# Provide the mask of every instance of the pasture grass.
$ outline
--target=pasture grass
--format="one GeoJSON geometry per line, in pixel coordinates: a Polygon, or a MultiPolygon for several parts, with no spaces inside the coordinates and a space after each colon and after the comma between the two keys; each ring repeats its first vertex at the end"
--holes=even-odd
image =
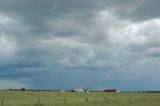
{"type": "Polygon", "coordinates": [[[158,93],[110,93],[100,92],[80,93],[63,92],[43,91],[0,91],[0,106],[160,106],[160,94],[158,93]]]}

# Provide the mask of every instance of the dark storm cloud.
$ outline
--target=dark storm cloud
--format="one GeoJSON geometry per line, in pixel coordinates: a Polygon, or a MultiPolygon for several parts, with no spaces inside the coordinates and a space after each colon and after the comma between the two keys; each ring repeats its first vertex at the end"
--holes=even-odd
{"type": "MultiPolygon", "coordinates": [[[[160,12],[158,11],[159,9],[160,1],[156,0],[151,0],[153,1],[149,0],[141,0],[136,4],[134,4],[139,6],[136,7],[135,5],[135,7],[136,8],[131,11],[126,14],[126,15],[130,16],[128,17],[130,18],[137,21],[142,21],[151,19],[158,18],[160,17],[160,12]]],[[[134,9],[134,5],[133,7],[134,9]]]]}
{"type": "MultiPolygon", "coordinates": [[[[8,0],[6,1],[0,1],[0,9],[1,13],[5,15],[13,18],[18,20],[22,23],[22,27],[27,27],[31,35],[42,35],[47,33],[51,33],[53,35],[60,36],[71,35],[75,35],[76,32],[80,31],[76,29],[69,29],[65,27],[67,26],[62,26],[61,30],[57,27],[61,24],[66,24],[67,24],[69,28],[71,27],[74,28],[76,24],[81,24],[86,26],[87,25],[91,25],[95,23],[91,20],[94,19],[97,12],[103,10],[107,8],[108,5],[110,9],[117,7],[118,7],[117,10],[121,10],[121,6],[122,8],[128,5],[130,6],[133,2],[125,1],[123,2],[119,0],[118,1],[112,0],[114,1],[107,1],[103,0],[99,1],[87,0],[80,0],[82,1],[76,0],[66,0],[68,1],[60,0],[46,0],[48,1],[38,0],[31,1],[29,0],[22,0],[24,1],[19,0],[13,1],[8,0]],[[48,25],[51,21],[52,22],[52,26],[48,25]],[[61,23],[57,23],[58,20],[62,21],[61,23]],[[63,22],[62,20],[65,20],[64,23],[63,22]]],[[[124,10],[121,11],[125,14],[124,10]]],[[[129,8],[131,7],[126,7],[129,8]]]]}
{"type": "MultiPolygon", "coordinates": [[[[65,21],[68,17],[68,21],[75,20],[75,21],[80,20],[90,20],[91,16],[92,18],[94,14],[94,11],[97,11],[101,5],[98,7],[96,6],[100,3],[97,3],[97,4],[92,1],[86,1],[88,2],[76,0],[69,0],[65,1],[59,0],[49,0],[45,1],[41,0],[33,0],[35,1],[29,0],[22,0],[24,1],[19,0],[13,1],[8,0],[6,1],[0,1],[0,9],[1,13],[13,18],[20,20],[24,25],[24,28],[26,24],[27,25],[30,27],[30,33],[35,35],[40,34],[51,32],[54,32],[54,28],[53,29],[49,26],[48,25],[47,21],[50,22],[50,20],[64,19],[65,21]]],[[[73,31],[64,32],[62,35],[72,32],[74,31],[72,30],[73,31]]],[[[54,27],[59,26],[57,24],[53,22],[54,27]]],[[[59,30],[55,32],[59,32],[61,30],[55,29],[57,30],[59,30]]],[[[61,34],[63,32],[62,30],[61,34]]],[[[73,27],[75,26],[70,26],[73,27]]]]}
{"type": "MultiPolygon", "coordinates": [[[[130,82],[125,82],[126,80],[130,81],[141,82],[145,80],[150,81],[145,76],[150,75],[153,70],[158,74],[159,62],[158,58],[160,53],[159,42],[160,42],[159,33],[160,24],[159,15],[160,15],[158,6],[160,2],[157,0],[148,1],[150,0],[94,0],[13,0],[6,0],[4,1],[0,0],[0,69],[1,73],[0,75],[2,79],[6,78],[12,80],[16,79],[17,83],[13,81],[8,81],[9,83],[20,84],[20,87],[28,84],[34,88],[55,88],[50,83],[50,81],[57,85],[57,88],[63,88],[81,86],[87,86],[88,84],[93,88],[99,88],[93,85],[100,84],[99,89],[106,86],[124,88],[117,83],[122,83],[125,87],[130,82]],[[86,77],[82,81],[78,83],[81,77],[86,77]],[[21,84],[19,80],[27,78],[21,82],[25,83],[27,84],[21,84]],[[48,83],[38,83],[39,80],[48,83]],[[112,81],[116,83],[116,85],[111,85],[112,81]],[[132,75],[134,77],[125,77],[128,75],[132,75]],[[73,82],[68,85],[65,84],[71,82],[73,82]],[[60,81],[59,85],[56,81],[60,81]],[[97,74],[97,78],[95,78],[97,74]]],[[[153,74],[151,75],[158,79],[157,75],[153,74]]],[[[151,84],[147,82],[145,86],[149,86],[151,84]]],[[[1,83],[6,80],[0,80],[1,83]]]]}
{"type": "MultiPolygon", "coordinates": [[[[94,21],[93,21],[98,12],[99,12],[106,9],[107,8],[111,9],[115,9],[116,12],[120,17],[129,19],[130,20],[143,20],[155,18],[159,17],[158,8],[159,2],[154,0],[155,1],[143,0],[136,0],[132,1],[126,0],[123,1],[119,0],[102,0],[98,1],[88,0],[66,0],[68,1],[60,0],[49,0],[45,1],[41,0],[26,0],[20,1],[22,0],[18,0],[12,1],[8,0],[6,1],[0,1],[0,9],[1,13],[7,16],[20,21],[22,28],[23,26],[26,31],[27,29],[27,36],[31,35],[32,36],[40,35],[47,36],[48,34],[54,36],[74,36],[81,32],[82,30],[81,28],[89,25],[92,26],[94,25],[94,21]],[[63,25],[66,24],[65,26],[63,25]]],[[[19,31],[12,31],[12,33],[18,32],[15,34],[20,35],[23,33],[19,33],[19,31]]],[[[17,30],[21,29],[19,24],[15,30],[17,30]]]]}

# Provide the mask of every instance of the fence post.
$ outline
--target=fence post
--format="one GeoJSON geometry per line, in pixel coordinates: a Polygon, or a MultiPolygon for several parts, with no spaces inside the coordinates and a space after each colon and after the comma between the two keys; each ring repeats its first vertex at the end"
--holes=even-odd
{"type": "Polygon", "coordinates": [[[132,99],[130,95],[130,103],[132,99]]]}
{"type": "Polygon", "coordinates": [[[40,99],[38,101],[40,104],[40,99]]]}
{"type": "Polygon", "coordinates": [[[4,100],[2,98],[2,106],[4,105],[4,100]]]}
{"type": "Polygon", "coordinates": [[[86,102],[88,102],[88,96],[86,99],[86,102]]]}
{"type": "Polygon", "coordinates": [[[67,102],[66,97],[64,103],[66,103],[67,102]]]}

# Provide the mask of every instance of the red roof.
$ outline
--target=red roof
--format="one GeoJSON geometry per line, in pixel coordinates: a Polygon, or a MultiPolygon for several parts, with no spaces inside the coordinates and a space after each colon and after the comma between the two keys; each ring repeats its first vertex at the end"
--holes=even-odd
{"type": "Polygon", "coordinates": [[[117,90],[115,89],[106,89],[103,91],[108,92],[117,92],[117,90]]]}

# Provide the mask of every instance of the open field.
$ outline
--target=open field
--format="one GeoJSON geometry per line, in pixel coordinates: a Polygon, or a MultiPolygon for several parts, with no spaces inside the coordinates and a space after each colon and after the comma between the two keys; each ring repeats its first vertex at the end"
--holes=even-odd
{"type": "Polygon", "coordinates": [[[105,92],[79,93],[59,92],[47,91],[0,91],[0,106],[160,106],[160,93],[103,93],[105,92]]]}

